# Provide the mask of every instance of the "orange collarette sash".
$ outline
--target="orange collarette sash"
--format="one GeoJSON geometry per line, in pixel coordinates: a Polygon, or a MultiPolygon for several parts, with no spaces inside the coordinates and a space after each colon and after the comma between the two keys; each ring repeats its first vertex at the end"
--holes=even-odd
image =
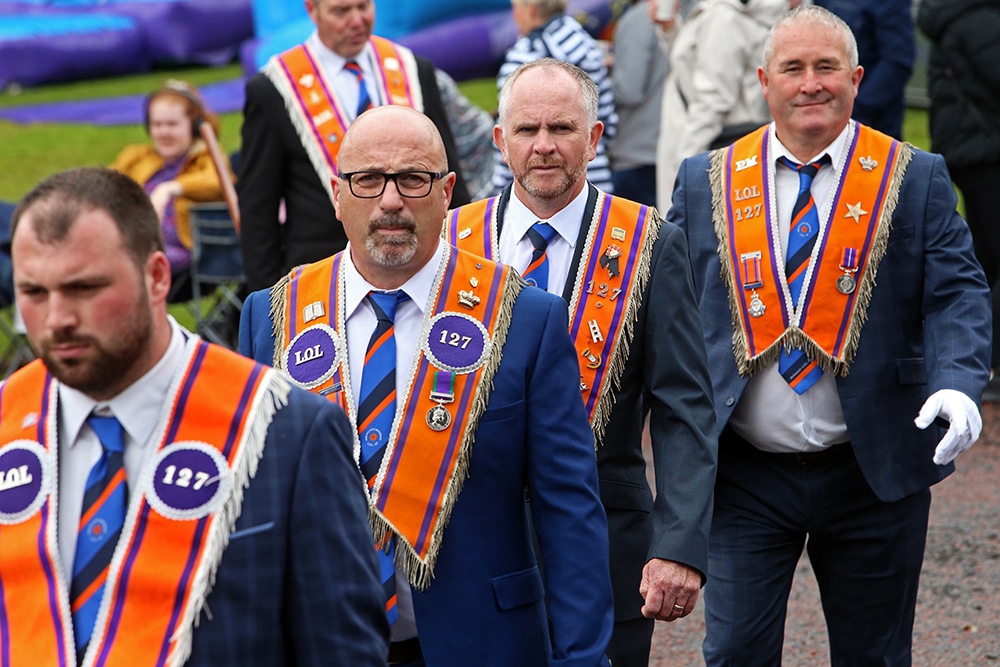
{"type": "MultiPolygon", "coordinates": [[[[343,136],[353,117],[353,113],[348,113],[319,66],[317,56],[307,44],[302,44],[271,58],[261,71],[269,78],[283,98],[293,124],[320,178],[332,200],[331,179],[337,175],[337,158],[343,136]]],[[[373,35],[370,40],[377,60],[376,84],[382,98],[391,104],[408,106],[422,111],[422,98],[415,60],[410,49],[373,35]]]]}
{"type": "Polygon", "coordinates": [[[734,352],[740,373],[746,375],[776,362],[782,342],[802,349],[827,372],[846,375],[857,348],[880,261],[884,255],[903,177],[913,152],[909,146],[852,121],[843,164],[839,166],[840,181],[833,186],[829,210],[820,210],[820,231],[805,277],[798,310],[793,308],[786,278],[775,203],[774,160],[770,155],[769,125],[712,154],[710,176],[713,192],[713,215],[724,279],[728,285],[734,328],[734,352]]]}
{"type": "MultiPolygon", "coordinates": [[[[660,219],[654,208],[600,192],[587,231],[579,270],[573,280],[574,287],[569,307],[569,332],[578,350],[583,398],[597,444],[601,445],[614,401],[614,391],[624,370],[633,336],[633,328],[649,276],[652,250],[659,233],[660,219]]],[[[494,197],[461,207],[451,212],[445,224],[445,233],[448,241],[465,250],[493,259],[498,256],[499,198],[494,197]]]]}
{"type": "MultiPolygon", "coordinates": [[[[151,444],[152,449],[139,480],[134,480],[126,522],[112,561],[93,636],[82,664],[89,666],[181,665],[189,658],[194,624],[206,600],[230,532],[239,515],[243,489],[255,472],[264,444],[264,433],[279,405],[285,402],[289,388],[278,373],[193,337],[186,343],[184,367],[177,374],[151,444]]],[[[69,599],[69,583],[58,553],[58,384],[38,360],[12,376],[0,389],[0,532],[0,664],[14,667],[44,665],[68,667],[76,664],[69,599]]]]}
{"type": "MultiPolygon", "coordinates": [[[[397,410],[381,467],[369,492],[369,515],[376,544],[382,544],[390,532],[397,536],[397,568],[406,573],[411,584],[422,590],[429,585],[444,530],[466,477],[476,426],[487,405],[494,373],[499,365],[516,296],[524,285],[514,270],[447,246],[427,307],[418,352],[410,369],[406,393],[397,403],[397,410]]],[[[354,427],[355,460],[359,461],[361,444],[357,433],[356,400],[347,355],[343,265],[343,252],[331,258],[295,269],[271,290],[271,313],[275,343],[275,367],[285,371],[294,383],[327,397],[345,409],[354,427]]]]}

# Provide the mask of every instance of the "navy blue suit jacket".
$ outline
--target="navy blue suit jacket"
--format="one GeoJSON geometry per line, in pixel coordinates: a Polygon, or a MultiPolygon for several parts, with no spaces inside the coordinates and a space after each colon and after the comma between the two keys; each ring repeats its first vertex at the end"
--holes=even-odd
{"type": "Polygon", "coordinates": [[[193,635],[192,653],[186,667],[307,666],[383,666],[388,652],[388,626],[384,611],[383,591],[368,524],[365,491],[353,459],[350,423],[341,409],[315,395],[293,387],[287,405],[277,412],[271,424],[258,470],[244,494],[242,510],[220,564],[205,610],[193,635]]]}
{"type": "MultiPolygon", "coordinates": [[[[868,484],[882,501],[894,501],[938,482],[954,470],[954,465],[938,466],[931,459],[943,431],[936,427],[918,430],[913,422],[928,395],[945,388],[961,391],[978,403],[989,377],[991,314],[989,290],[972,249],[971,233],[956,210],[957,198],[942,157],[916,150],[905,174],[885,254],[880,266],[855,359],[847,376],[836,381],[853,448],[868,484]]],[[[702,315],[714,391],[718,429],[724,428],[749,379],[738,374],[732,347],[732,319],[727,290],[721,278],[717,238],[713,227],[708,152],[682,162],[668,219],[677,223],[688,235],[697,298],[702,315]]]]}
{"type": "MultiPolygon", "coordinates": [[[[451,514],[429,589],[412,592],[420,642],[427,664],[436,667],[591,667],[608,664],[603,654],[612,630],[612,596],[608,570],[608,541],[605,515],[599,499],[593,438],[579,393],[576,354],[568,335],[567,310],[561,299],[529,286],[518,296],[488,405],[479,423],[464,486],[451,514]],[[530,516],[539,544],[541,567],[536,562],[526,512],[525,495],[530,496],[530,516]]],[[[274,358],[269,292],[258,291],[248,297],[241,318],[239,351],[267,364],[274,358]]]]}

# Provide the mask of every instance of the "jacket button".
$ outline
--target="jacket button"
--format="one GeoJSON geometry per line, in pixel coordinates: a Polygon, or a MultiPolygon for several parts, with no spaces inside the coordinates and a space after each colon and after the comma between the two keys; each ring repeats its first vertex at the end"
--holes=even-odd
{"type": "Polygon", "coordinates": [[[727,407],[729,407],[733,406],[735,402],[735,398],[733,396],[729,396],[728,398],[727,396],[725,403],[727,407]]]}

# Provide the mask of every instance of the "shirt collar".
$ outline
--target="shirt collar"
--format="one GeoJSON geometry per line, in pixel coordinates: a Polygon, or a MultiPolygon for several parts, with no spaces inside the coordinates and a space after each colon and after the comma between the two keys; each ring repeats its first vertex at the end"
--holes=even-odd
{"type": "MultiPolygon", "coordinates": [[[[316,55],[321,64],[321,68],[329,77],[340,73],[347,63],[348,59],[333,51],[323,44],[319,38],[318,33],[315,29],[306,41],[308,45],[316,55]]],[[[369,41],[358,55],[351,59],[356,61],[367,75],[371,75],[368,68],[371,46],[369,41]]]]}
{"type": "Polygon", "coordinates": [[[181,365],[186,334],[172,317],[168,316],[171,328],[171,339],[165,354],[148,372],[110,400],[99,402],[78,390],[58,383],[60,417],[69,446],[74,446],[85,421],[96,407],[108,407],[121,424],[133,443],[144,446],[160,421],[163,403],[170,389],[176,371],[181,365]]]}
{"type": "MultiPolygon", "coordinates": [[[[439,240],[434,255],[412,276],[400,287],[409,297],[422,313],[424,313],[443,257],[445,248],[443,242],[439,240]]],[[[345,284],[345,320],[349,319],[370,291],[380,291],[361,276],[351,258],[350,243],[343,253],[345,284]]]]}
{"type": "MultiPolygon", "coordinates": [[[[846,149],[847,138],[855,121],[850,120],[834,140],[816,155],[807,162],[814,162],[825,154],[830,155],[831,163],[838,175],[843,166],[843,156],[846,149]]],[[[769,134],[771,143],[771,154],[775,162],[782,156],[796,163],[800,162],[781,142],[776,135],[776,125],[772,122],[769,134]]]]}
{"type": "Polygon", "coordinates": [[[512,188],[505,221],[515,239],[522,239],[530,227],[537,222],[547,222],[558,232],[559,236],[568,242],[571,248],[575,248],[578,237],[590,190],[589,184],[585,184],[581,192],[562,209],[549,219],[539,219],[517,196],[516,191],[512,188]]]}

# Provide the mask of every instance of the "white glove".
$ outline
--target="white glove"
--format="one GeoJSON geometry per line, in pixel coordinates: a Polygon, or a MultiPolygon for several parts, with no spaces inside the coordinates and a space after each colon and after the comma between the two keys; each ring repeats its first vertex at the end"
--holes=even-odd
{"type": "Polygon", "coordinates": [[[941,389],[933,394],[926,400],[914,422],[918,428],[925,429],[939,416],[947,419],[950,424],[948,430],[937,446],[933,458],[934,464],[945,465],[953,461],[958,454],[970,448],[979,437],[982,427],[982,418],[974,401],[962,392],[951,389],[941,389]]]}

